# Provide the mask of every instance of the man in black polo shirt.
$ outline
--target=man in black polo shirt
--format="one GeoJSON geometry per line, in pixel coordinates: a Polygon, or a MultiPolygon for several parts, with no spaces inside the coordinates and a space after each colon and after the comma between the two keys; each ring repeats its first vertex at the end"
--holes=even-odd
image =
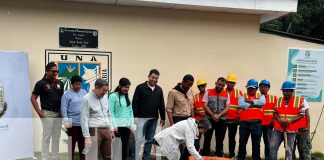
{"type": "Polygon", "coordinates": [[[42,146],[42,159],[44,160],[48,159],[58,160],[59,156],[59,145],[60,133],[62,122],[60,116],[61,98],[63,94],[64,90],[63,91],[64,86],[63,82],[57,79],[58,71],[57,65],[53,62],[46,65],[46,73],[43,78],[36,83],[30,99],[33,106],[35,110],[41,119],[43,129],[42,146]],[[52,147],[53,157],[49,158],[49,145],[52,138],[52,147]],[[40,97],[41,108],[40,108],[36,98],[40,97]]]}
{"type": "Polygon", "coordinates": [[[132,103],[135,122],[137,124],[136,135],[136,146],[135,151],[136,149],[135,156],[138,160],[139,151],[144,141],[145,136],[145,143],[144,148],[143,159],[148,160],[150,159],[150,153],[152,145],[153,139],[157,125],[157,121],[160,113],[160,125],[164,127],[165,121],[165,106],[164,101],[163,92],[161,87],[157,85],[158,79],[160,74],[158,70],[152,69],[148,76],[148,81],[138,85],[135,91],[132,103]]]}

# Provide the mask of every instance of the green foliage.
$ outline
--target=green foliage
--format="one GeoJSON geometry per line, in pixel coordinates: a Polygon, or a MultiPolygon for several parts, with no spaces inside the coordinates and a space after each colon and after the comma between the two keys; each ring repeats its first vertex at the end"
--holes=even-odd
{"type": "Polygon", "coordinates": [[[317,160],[324,160],[324,154],[319,152],[315,152],[313,153],[312,154],[313,159],[312,157],[312,159],[317,160]]]}
{"type": "Polygon", "coordinates": [[[274,20],[261,24],[261,28],[276,30],[289,33],[320,39],[324,40],[324,0],[299,0],[298,4],[298,8],[296,13],[293,13],[288,16],[274,20]]]}

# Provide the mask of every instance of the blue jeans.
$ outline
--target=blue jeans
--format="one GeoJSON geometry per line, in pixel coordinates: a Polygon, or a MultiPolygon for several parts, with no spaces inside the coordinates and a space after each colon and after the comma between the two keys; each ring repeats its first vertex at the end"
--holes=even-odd
{"type": "MultiPolygon", "coordinates": [[[[277,156],[278,150],[280,146],[280,145],[284,140],[284,132],[279,131],[275,130],[273,130],[271,139],[270,148],[270,160],[277,160],[277,156]]],[[[287,138],[288,148],[286,152],[285,159],[286,160],[292,160],[292,153],[294,145],[296,134],[297,133],[287,133],[287,138]]]]}
{"type": "Polygon", "coordinates": [[[269,160],[270,159],[269,155],[270,157],[270,146],[271,138],[273,127],[273,125],[264,125],[263,127],[262,125],[263,138],[265,151],[264,149],[265,159],[265,160],[269,160]]]}
{"type": "Polygon", "coordinates": [[[135,156],[136,160],[138,160],[140,150],[143,143],[145,142],[143,155],[143,159],[148,160],[150,160],[150,156],[152,145],[153,139],[157,125],[157,119],[147,118],[139,118],[136,131],[136,143],[135,156]],[[145,141],[144,139],[145,136],[145,141]]]}
{"type": "Polygon", "coordinates": [[[262,133],[262,125],[261,120],[250,120],[246,121],[242,121],[240,122],[239,135],[240,135],[239,142],[239,149],[238,153],[237,160],[245,160],[246,158],[246,145],[248,141],[250,135],[251,133],[252,145],[252,159],[255,160],[261,160],[260,153],[260,145],[262,133]]]}

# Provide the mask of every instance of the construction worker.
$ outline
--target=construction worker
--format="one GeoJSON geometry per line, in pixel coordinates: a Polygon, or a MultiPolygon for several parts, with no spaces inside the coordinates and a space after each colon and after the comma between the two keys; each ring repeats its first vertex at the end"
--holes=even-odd
{"type": "Polygon", "coordinates": [[[302,97],[294,96],[295,83],[289,81],[285,81],[282,85],[281,89],[284,97],[279,97],[276,105],[274,111],[274,118],[275,116],[274,125],[274,129],[272,133],[271,141],[270,146],[270,160],[277,160],[277,153],[280,145],[283,140],[287,143],[285,144],[286,150],[286,160],[292,160],[292,154],[296,133],[302,124],[297,121],[304,117],[305,113],[305,108],[309,108],[307,102],[302,97]]]}
{"type": "MultiPolygon", "coordinates": [[[[196,93],[193,98],[194,108],[194,118],[197,120],[199,120],[205,117],[204,103],[202,102],[202,98],[203,98],[206,91],[207,82],[203,79],[198,79],[197,84],[197,88],[199,89],[199,93],[196,93]]],[[[200,140],[201,136],[200,134],[197,140],[195,140],[195,146],[197,146],[196,148],[199,152],[200,146],[200,140]]]]}
{"type": "Polygon", "coordinates": [[[248,141],[249,137],[250,133],[251,134],[252,144],[252,159],[255,160],[259,160],[261,159],[260,154],[260,144],[262,133],[262,122],[263,112],[262,108],[265,103],[265,96],[256,93],[258,89],[258,83],[259,82],[254,79],[250,79],[247,83],[246,87],[248,92],[243,95],[245,96],[239,96],[240,119],[239,137],[239,149],[237,159],[240,160],[245,160],[246,158],[246,145],[248,141]]]}
{"type": "Polygon", "coordinates": [[[212,137],[214,130],[215,130],[216,147],[216,151],[215,153],[217,157],[222,157],[223,155],[223,141],[225,136],[226,128],[225,122],[226,118],[226,114],[229,108],[229,97],[227,93],[226,93],[224,89],[226,81],[225,78],[221,77],[215,82],[216,87],[212,89],[209,89],[205,94],[203,99],[204,105],[205,110],[207,115],[205,116],[211,121],[212,127],[212,128],[205,133],[204,136],[204,142],[203,146],[202,155],[207,156],[209,156],[210,152],[210,145],[212,137]]]}
{"type": "Polygon", "coordinates": [[[197,87],[199,91],[200,92],[195,94],[193,99],[194,107],[194,118],[197,120],[199,120],[205,116],[204,103],[203,105],[202,98],[203,98],[206,91],[207,82],[203,79],[198,79],[197,83],[197,87]]]}
{"type": "Polygon", "coordinates": [[[235,155],[236,137],[238,125],[239,123],[239,117],[238,102],[239,96],[243,96],[242,92],[238,89],[236,89],[234,88],[236,84],[237,80],[237,76],[235,74],[231,73],[232,74],[227,75],[226,82],[226,86],[225,90],[228,94],[230,97],[230,106],[228,111],[226,115],[226,127],[228,131],[229,157],[234,159],[235,155]]]}
{"type": "Polygon", "coordinates": [[[268,92],[270,88],[270,82],[267,80],[262,80],[259,85],[259,90],[261,94],[265,96],[266,100],[265,104],[263,107],[263,111],[262,128],[262,132],[264,144],[264,150],[265,160],[269,160],[270,148],[271,137],[273,128],[273,121],[274,117],[273,115],[274,111],[274,107],[277,102],[277,97],[273,95],[268,94],[268,92]]]}

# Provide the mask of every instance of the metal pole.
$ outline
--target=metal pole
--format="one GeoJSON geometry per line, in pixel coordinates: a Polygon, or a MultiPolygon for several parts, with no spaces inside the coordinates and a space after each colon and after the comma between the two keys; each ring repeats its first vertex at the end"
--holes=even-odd
{"type": "Polygon", "coordinates": [[[315,133],[316,135],[316,131],[320,120],[324,109],[324,105],[323,105],[320,115],[315,128],[313,132],[310,134],[312,134],[311,141],[312,143],[315,133]]]}

